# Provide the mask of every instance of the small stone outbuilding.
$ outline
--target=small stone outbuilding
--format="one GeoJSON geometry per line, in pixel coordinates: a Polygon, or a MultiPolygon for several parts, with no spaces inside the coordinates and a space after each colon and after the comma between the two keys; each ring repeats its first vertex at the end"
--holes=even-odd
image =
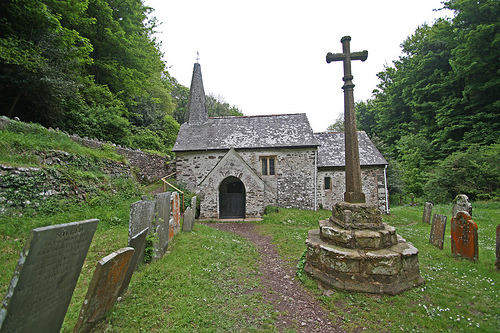
{"type": "MultiPolygon", "coordinates": [[[[345,189],[344,170],[344,133],[314,133],[305,114],[290,114],[259,116],[225,117],[208,118],[200,64],[196,63],[194,67],[188,107],[187,122],[182,124],[173,150],[176,154],[177,182],[185,185],[187,189],[195,191],[201,200],[200,215],[201,219],[253,218],[262,216],[266,206],[270,205],[287,208],[296,208],[314,210],[321,208],[330,209],[333,203],[342,200],[345,189]]],[[[388,211],[387,193],[385,171],[387,162],[364,132],[358,132],[359,147],[363,181],[363,190],[366,194],[367,201],[374,204],[384,212],[388,211]]]]}

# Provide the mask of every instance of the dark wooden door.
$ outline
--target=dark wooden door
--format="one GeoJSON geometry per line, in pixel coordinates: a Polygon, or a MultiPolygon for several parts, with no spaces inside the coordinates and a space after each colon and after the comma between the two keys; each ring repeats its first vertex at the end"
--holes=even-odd
{"type": "Polygon", "coordinates": [[[219,200],[220,208],[220,218],[245,218],[245,193],[220,193],[220,202],[219,200]]]}
{"type": "Polygon", "coordinates": [[[221,184],[219,188],[219,218],[245,218],[245,203],[246,197],[244,184],[241,181],[241,180],[235,177],[227,177],[221,184]]]}

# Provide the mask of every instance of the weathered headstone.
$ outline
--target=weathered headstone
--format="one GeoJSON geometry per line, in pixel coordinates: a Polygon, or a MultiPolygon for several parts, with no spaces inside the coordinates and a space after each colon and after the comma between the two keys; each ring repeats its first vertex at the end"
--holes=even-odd
{"type": "Polygon", "coordinates": [[[128,243],[128,247],[134,248],[134,252],[132,257],[122,285],[120,288],[118,295],[121,295],[125,289],[127,289],[132,277],[134,272],[137,268],[139,263],[143,260],[144,256],[144,251],[145,243],[149,228],[146,228],[138,234],[131,238],[131,239],[128,243]]]}
{"type": "Polygon", "coordinates": [[[478,235],[477,231],[478,227],[469,214],[460,210],[455,217],[451,219],[451,251],[454,256],[461,256],[473,261],[478,261],[478,235]]]}
{"type": "Polygon", "coordinates": [[[169,239],[180,232],[180,202],[179,195],[177,192],[173,192],[171,201],[172,203],[172,218],[173,220],[171,225],[170,226],[169,235],[169,239]]]}
{"type": "Polygon", "coordinates": [[[191,207],[189,207],[185,210],[184,214],[183,227],[183,232],[188,232],[192,231],[193,227],[194,227],[196,210],[196,196],[192,198],[191,203],[191,207]]]}
{"type": "Polygon", "coordinates": [[[83,221],[37,228],[32,230],[21,253],[15,272],[0,310],[0,332],[59,332],[62,324],[82,267],[98,223],[97,219],[83,221]]]}
{"type": "Polygon", "coordinates": [[[471,217],[472,215],[472,206],[469,202],[469,200],[467,196],[463,194],[461,194],[456,196],[452,203],[452,217],[456,217],[458,212],[462,211],[468,213],[471,217]]]}
{"type": "Polygon", "coordinates": [[[155,212],[155,202],[148,200],[141,200],[131,204],[128,240],[129,240],[136,235],[146,228],[151,228],[155,212]]]}
{"type": "Polygon", "coordinates": [[[446,228],[447,216],[438,214],[434,214],[432,220],[431,230],[430,234],[429,243],[436,246],[437,247],[442,250],[443,248],[445,232],[446,228]]]}
{"type": "Polygon", "coordinates": [[[426,202],[424,205],[423,218],[422,220],[424,224],[425,223],[429,224],[431,220],[432,213],[433,203],[429,202],[426,202]]]}
{"type": "Polygon", "coordinates": [[[126,247],[116,251],[100,260],[98,263],[92,279],[90,283],[88,291],[81,309],[80,314],[73,332],[89,332],[95,324],[104,317],[106,313],[114,304],[118,296],[119,291],[124,279],[134,252],[134,248],[126,247]]]}
{"type": "Polygon", "coordinates": [[[155,199],[155,223],[157,236],[156,238],[157,240],[154,244],[154,253],[153,260],[159,260],[167,250],[168,246],[169,236],[169,228],[171,205],[171,196],[170,192],[166,192],[155,195],[155,199]]]}
{"type": "Polygon", "coordinates": [[[187,207],[184,213],[183,226],[183,232],[188,232],[192,231],[193,226],[194,222],[194,212],[192,208],[193,207],[187,207]]]}
{"type": "Polygon", "coordinates": [[[193,209],[194,213],[194,217],[196,218],[197,204],[197,197],[195,196],[194,195],[191,199],[191,206],[193,209]]]}
{"type": "Polygon", "coordinates": [[[497,270],[500,270],[500,224],[499,224],[496,229],[496,259],[495,266],[497,270]]]}

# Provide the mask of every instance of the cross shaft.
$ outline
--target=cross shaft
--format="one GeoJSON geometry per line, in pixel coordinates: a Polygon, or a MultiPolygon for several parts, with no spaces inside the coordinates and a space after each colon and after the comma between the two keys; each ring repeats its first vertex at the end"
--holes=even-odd
{"type": "Polygon", "coordinates": [[[353,90],[354,86],[352,82],[353,77],[351,71],[351,60],[358,60],[365,61],[368,55],[368,51],[354,52],[350,53],[350,36],[344,36],[341,40],[343,47],[343,53],[335,53],[337,54],[328,53],[326,57],[327,64],[333,61],[343,61],[344,69],[343,85],[344,95],[344,114],[345,136],[345,163],[346,191],[344,194],[344,201],[351,203],[365,203],[365,195],[362,191],[362,186],[359,153],[357,131],[354,102],[353,90]]]}

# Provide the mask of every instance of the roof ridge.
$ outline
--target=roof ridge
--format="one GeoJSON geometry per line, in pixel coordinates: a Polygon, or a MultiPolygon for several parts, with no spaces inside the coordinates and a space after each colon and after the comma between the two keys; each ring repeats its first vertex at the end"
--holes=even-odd
{"type": "Polygon", "coordinates": [[[209,119],[218,119],[237,118],[249,118],[268,117],[274,117],[287,116],[306,115],[306,113],[288,113],[286,114],[278,114],[258,115],[254,115],[234,116],[225,116],[213,117],[209,117],[209,119]]]}
{"type": "MultiPolygon", "coordinates": [[[[327,134],[332,134],[345,133],[345,131],[326,131],[322,132],[315,132],[312,134],[316,135],[327,134]]],[[[362,130],[358,130],[357,133],[366,133],[366,132],[362,130]]]]}

